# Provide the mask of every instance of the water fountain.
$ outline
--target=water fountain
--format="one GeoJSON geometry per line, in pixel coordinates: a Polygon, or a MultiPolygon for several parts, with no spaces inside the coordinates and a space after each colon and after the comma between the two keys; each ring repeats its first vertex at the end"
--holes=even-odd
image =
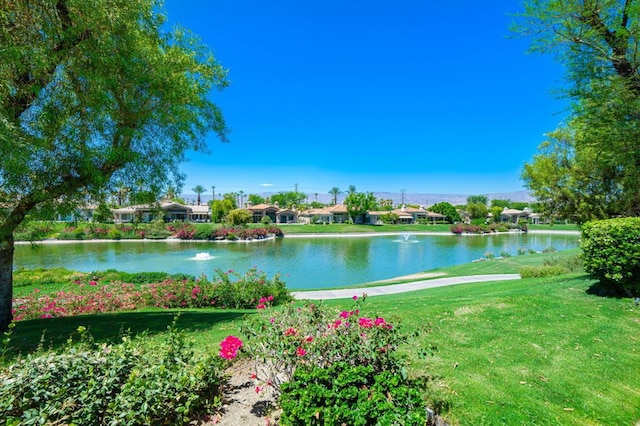
{"type": "Polygon", "coordinates": [[[411,233],[406,232],[401,234],[400,233],[401,239],[395,240],[394,241],[394,242],[405,243],[418,243],[418,241],[415,237],[415,235],[411,233]]]}
{"type": "Polygon", "coordinates": [[[195,257],[191,258],[193,260],[210,260],[215,258],[216,257],[212,256],[207,252],[199,252],[201,253],[197,253],[195,257]]]}

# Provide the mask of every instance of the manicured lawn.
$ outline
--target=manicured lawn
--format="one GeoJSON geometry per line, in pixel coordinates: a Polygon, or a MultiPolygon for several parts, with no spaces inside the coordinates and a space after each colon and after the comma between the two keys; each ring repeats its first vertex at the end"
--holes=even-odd
{"type": "MultiPolygon", "coordinates": [[[[440,402],[446,418],[456,424],[560,424],[564,425],[635,424],[640,418],[640,310],[631,299],[605,298],[588,293],[593,282],[583,275],[574,273],[557,277],[452,286],[390,296],[368,298],[362,306],[364,314],[398,318],[404,331],[411,333],[425,327],[429,331],[411,342],[405,350],[411,361],[412,374],[428,374],[435,378],[431,398],[440,402]],[[434,348],[433,355],[423,359],[416,354],[434,348]]],[[[59,347],[80,324],[87,326],[98,341],[117,339],[118,331],[129,329],[133,334],[149,329],[149,339],[164,332],[178,310],[147,310],[134,312],[18,322],[10,343],[14,351],[28,352],[37,346],[43,333],[45,346],[59,347]]],[[[197,345],[200,351],[217,351],[219,342],[228,334],[238,334],[242,317],[254,311],[203,310],[183,310],[178,324],[197,345]]],[[[540,264],[546,256],[576,256],[575,251],[541,255],[527,255],[457,266],[441,270],[451,275],[504,272],[516,272],[520,264],[540,264]]],[[[337,309],[348,309],[352,304],[351,299],[325,302],[337,309]]]]}
{"type": "Polygon", "coordinates": [[[445,224],[427,225],[412,224],[402,225],[401,224],[395,225],[390,224],[386,225],[365,225],[343,224],[325,224],[327,225],[313,224],[304,225],[296,224],[291,225],[281,224],[276,225],[283,230],[283,234],[300,234],[309,233],[314,234],[337,233],[371,233],[394,232],[449,232],[450,225],[445,224]]]}

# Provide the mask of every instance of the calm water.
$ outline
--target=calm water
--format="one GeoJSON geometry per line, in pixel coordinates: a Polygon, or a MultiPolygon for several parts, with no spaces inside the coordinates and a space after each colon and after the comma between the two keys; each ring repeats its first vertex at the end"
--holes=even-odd
{"type": "Polygon", "coordinates": [[[40,245],[33,249],[30,245],[15,246],[15,268],[60,267],[87,272],[112,268],[129,272],[153,271],[180,272],[199,276],[204,273],[211,276],[214,269],[245,271],[254,266],[270,275],[281,272],[290,289],[307,289],[344,286],[385,279],[432,269],[464,263],[483,257],[485,252],[491,252],[497,257],[503,250],[515,256],[519,248],[541,250],[551,247],[561,250],[578,246],[579,235],[517,234],[484,236],[424,235],[398,236],[382,236],[343,238],[327,237],[305,238],[288,238],[248,243],[178,242],[133,241],[40,245]]]}

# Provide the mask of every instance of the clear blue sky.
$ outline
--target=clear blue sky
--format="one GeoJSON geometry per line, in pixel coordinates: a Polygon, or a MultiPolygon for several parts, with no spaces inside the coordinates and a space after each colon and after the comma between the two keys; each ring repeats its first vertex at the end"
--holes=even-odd
{"type": "Polygon", "coordinates": [[[563,69],[552,57],[527,53],[528,40],[511,35],[509,26],[519,8],[518,2],[463,0],[458,2],[333,0],[321,1],[165,0],[169,24],[179,23],[201,37],[229,73],[230,87],[211,96],[222,109],[231,130],[229,143],[223,144],[212,135],[208,140],[210,155],[190,154],[190,161],[181,168],[187,175],[183,193],[190,193],[194,185],[216,186],[216,193],[243,191],[249,193],[292,191],[296,183],[302,192],[326,194],[334,185],[344,190],[352,184],[360,191],[479,194],[524,190],[519,175],[524,162],[530,160],[547,132],[554,130],[564,117],[566,104],[552,93],[560,86],[563,69]]]}

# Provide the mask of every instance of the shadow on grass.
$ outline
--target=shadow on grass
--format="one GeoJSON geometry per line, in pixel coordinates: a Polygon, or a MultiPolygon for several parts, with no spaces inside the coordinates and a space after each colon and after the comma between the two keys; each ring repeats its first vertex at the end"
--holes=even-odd
{"type": "Polygon", "coordinates": [[[61,347],[71,336],[76,342],[78,336],[77,329],[81,326],[86,327],[96,342],[111,342],[117,340],[122,334],[128,330],[132,336],[145,332],[152,336],[166,331],[176,315],[180,312],[180,317],[176,324],[178,330],[201,331],[206,331],[222,323],[234,321],[251,312],[236,310],[187,310],[169,309],[171,310],[145,311],[99,314],[25,321],[16,323],[9,346],[9,357],[32,352],[42,343],[43,347],[54,349],[61,347]]]}
{"type": "Polygon", "coordinates": [[[608,298],[622,299],[631,298],[635,298],[636,304],[640,303],[640,294],[634,293],[631,291],[626,291],[614,285],[609,284],[596,281],[586,290],[587,294],[608,298]]]}

